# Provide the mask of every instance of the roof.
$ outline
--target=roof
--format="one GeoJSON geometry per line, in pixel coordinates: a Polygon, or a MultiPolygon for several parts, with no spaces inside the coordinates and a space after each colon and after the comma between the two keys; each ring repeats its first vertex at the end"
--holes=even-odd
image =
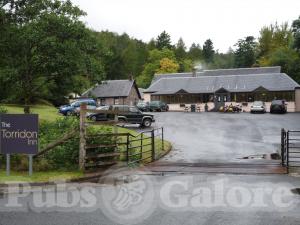
{"type": "Polygon", "coordinates": [[[104,81],[100,84],[95,85],[97,86],[91,88],[82,94],[82,96],[94,96],[98,98],[115,97],[128,97],[133,86],[135,87],[140,97],[140,94],[138,90],[134,80],[106,80],[108,81],[104,81]]]}
{"type": "Polygon", "coordinates": [[[183,90],[188,93],[213,93],[222,88],[230,92],[252,92],[259,88],[263,88],[270,91],[291,91],[300,86],[286,74],[278,72],[278,67],[274,67],[272,68],[239,69],[227,70],[214,70],[210,71],[204,75],[193,77],[163,77],[157,80],[148,88],[146,92],[156,95],[173,94],[183,90]],[[269,72],[273,71],[276,73],[265,73],[261,74],[261,72],[269,72]],[[248,74],[245,72],[248,71],[248,74]],[[233,73],[235,74],[228,74],[233,73]]]}
{"type": "Polygon", "coordinates": [[[211,76],[215,76],[234,75],[241,75],[260,74],[275,73],[279,73],[281,72],[281,68],[280,66],[277,66],[273,67],[264,67],[244,68],[225,69],[207,70],[201,71],[197,71],[195,75],[191,72],[180,73],[162,74],[155,74],[151,84],[152,84],[160,79],[165,78],[187,77],[211,76]]]}

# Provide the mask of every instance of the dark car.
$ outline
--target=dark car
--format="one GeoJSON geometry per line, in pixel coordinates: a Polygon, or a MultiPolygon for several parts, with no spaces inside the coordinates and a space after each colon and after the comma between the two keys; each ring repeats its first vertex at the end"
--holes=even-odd
{"type": "Polygon", "coordinates": [[[165,103],[161,101],[152,101],[149,103],[150,109],[150,111],[153,112],[158,111],[156,112],[167,111],[169,110],[169,106],[165,103]]]}
{"type": "Polygon", "coordinates": [[[69,105],[64,105],[59,108],[59,113],[60,113],[65,116],[73,115],[78,114],[80,107],[81,104],[87,104],[87,108],[90,109],[96,109],[96,104],[95,100],[91,99],[83,99],[76,101],[72,103],[69,105]]]}
{"type": "Polygon", "coordinates": [[[270,107],[270,113],[285,113],[287,112],[287,108],[286,104],[284,100],[273,100],[270,107]]]}
{"type": "MultiPolygon", "coordinates": [[[[133,106],[123,105],[112,105],[114,106],[110,106],[109,110],[119,110],[120,112],[118,115],[118,120],[121,122],[129,123],[134,124],[139,124],[142,126],[146,127],[150,127],[153,122],[155,122],[154,117],[154,116],[150,114],[146,114],[140,111],[137,107],[133,106]]],[[[112,120],[114,119],[114,115],[110,114],[99,113],[96,113],[88,115],[88,118],[94,121],[103,121],[112,120]]]]}
{"type": "Polygon", "coordinates": [[[150,110],[150,106],[148,102],[144,102],[140,101],[140,103],[139,101],[137,105],[136,105],[139,110],[143,112],[149,112],[150,110]]]}

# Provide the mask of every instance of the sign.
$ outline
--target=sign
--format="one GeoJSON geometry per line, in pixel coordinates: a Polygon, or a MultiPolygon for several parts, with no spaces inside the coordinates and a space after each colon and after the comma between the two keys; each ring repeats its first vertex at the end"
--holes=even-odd
{"type": "Polygon", "coordinates": [[[38,115],[32,114],[0,114],[0,154],[37,154],[38,150],[38,115]]]}

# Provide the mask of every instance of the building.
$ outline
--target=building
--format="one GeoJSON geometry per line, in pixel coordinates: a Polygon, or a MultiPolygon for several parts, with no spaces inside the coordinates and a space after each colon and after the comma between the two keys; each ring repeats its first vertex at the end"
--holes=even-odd
{"type": "Polygon", "coordinates": [[[133,80],[106,80],[108,81],[104,81],[100,84],[95,85],[94,87],[88,90],[82,94],[82,97],[90,97],[96,99],[98,105],[135,105],[141,98],[141,96],[135,81],[133,80]]]}
{"type": "Polygon", "coordinates": [[[264,101],[268,104],[275,99],[285,99],[288,104],[288,111],[295,111],[296,107],[295,102],[296,90],[300,87],[299,84],[292,79],[286,74],[281,72],[281,67],[262,67],[258,68],[225,69],[215,70],[206,70],[198,72],[155,75],[150,87],[144,92],[144,97],[145,101],[161,100],[169,104],[170,110],[182,110],[186,105],[195,104],[199,105],[202,109],[201,104],[207,103],[210,109],[216,109],[227,104],[236,103],[241,103],[245,111],[248,111],[250,107],[248,103],[258,100],[264,101]]]}

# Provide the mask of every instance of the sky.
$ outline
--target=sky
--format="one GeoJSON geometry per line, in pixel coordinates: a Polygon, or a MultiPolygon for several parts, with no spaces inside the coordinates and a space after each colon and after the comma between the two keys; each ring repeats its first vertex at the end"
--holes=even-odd
{"type": "Polygon", "coordinates": [[[98,31],[105,30],[116,32],[120,34],[125,32],[130,36],[147,42],[156,37],[164,30],[171,35],[173,45],[182,37],[188,48],[194,42],[202,45],[208,38],[212,39],[215,49],[221,52],[225,52],[237,42],[237,40],[251,35],[257,38],[262,27],[277,22],[280,24],[284,22],[291,22],[300,16],[300,0],[72,0],[72,2],[86,12],[88,15],[81,19],[86,23],[88,27],[98,31]]]}

